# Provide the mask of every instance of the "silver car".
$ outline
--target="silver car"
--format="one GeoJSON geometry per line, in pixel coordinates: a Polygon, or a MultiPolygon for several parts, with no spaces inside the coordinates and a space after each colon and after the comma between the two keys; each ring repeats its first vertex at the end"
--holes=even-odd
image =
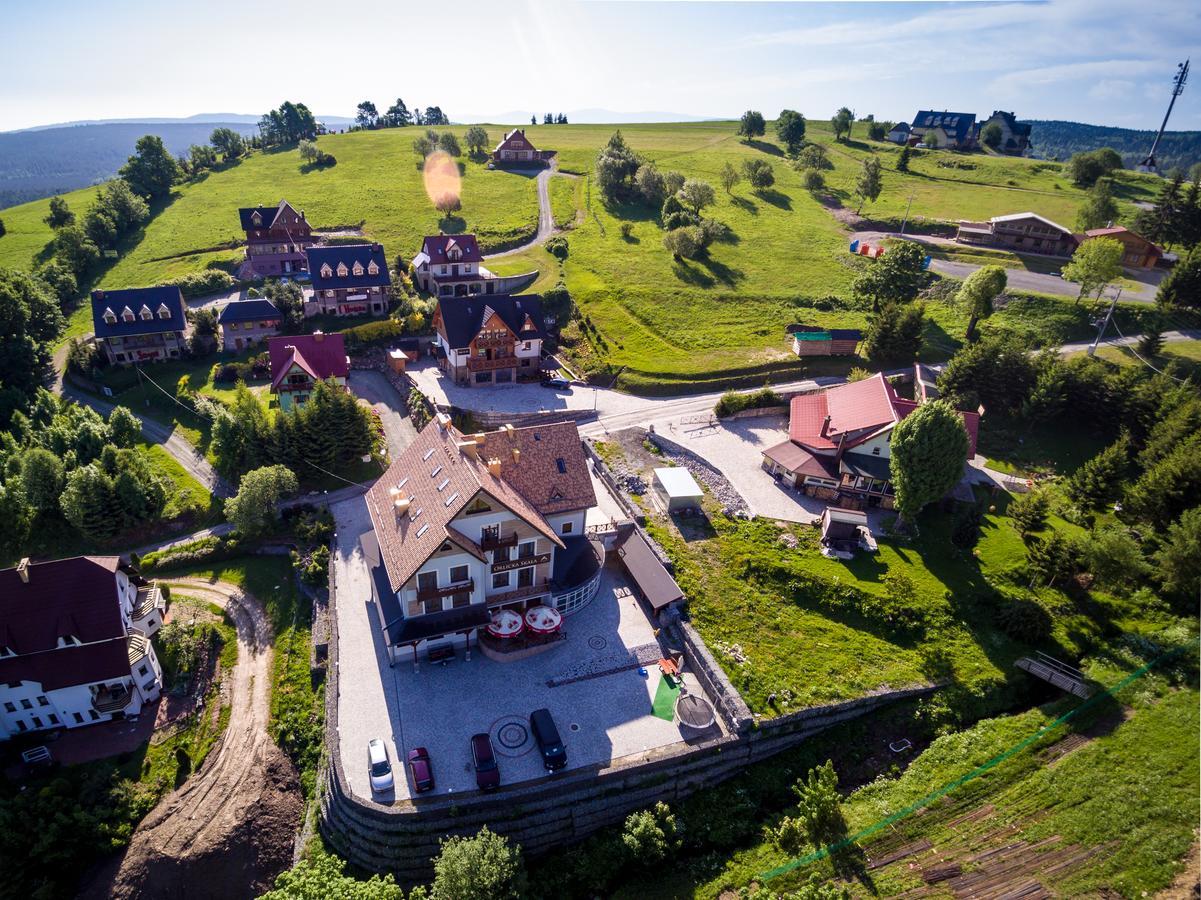
{"type": "Polygon", "coordinates": [[[368,741],[368,757],[371,789],[381,793],[393,790],[394,786],[394,778],[386,747],[383,741],[379,738],[368,741]]]}

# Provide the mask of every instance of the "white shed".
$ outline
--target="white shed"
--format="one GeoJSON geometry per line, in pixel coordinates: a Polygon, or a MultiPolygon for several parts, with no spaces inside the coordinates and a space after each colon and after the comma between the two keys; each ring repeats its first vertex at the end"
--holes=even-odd
{"type": "Polygon", "coordinates": [[[653,488],[669,513],[686,509],[700,509],[702,500],[703,492],[689,471],[682,467],[654,468],[653,488]]]}

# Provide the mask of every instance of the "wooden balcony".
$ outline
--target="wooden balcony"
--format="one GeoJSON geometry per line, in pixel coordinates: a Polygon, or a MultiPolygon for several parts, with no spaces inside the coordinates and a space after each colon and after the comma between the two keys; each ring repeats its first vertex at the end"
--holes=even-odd
{"type": "Polygon", "coordinates": [[[519,363],[517,356],[506,356],[490,359],[474,356],[468,358],[467,365],[469,371],[488,371],[507,368],[516,368],[519,363]]]}
{"type": "Polygon", "coordinates": [[[511,334],[507,334],[491,338],[477,335],[473,342],[477,348],[494,348],[501,347],[506,348],[511,352],[514,347],[514,341],[511,334]]]}
{"type": "Polygon", "coordinates": [[[485,551],[508,547],[516,546],[519,539],[515,532],[507,535],[485,536],[480,540],[480,547],[485,551]]]}
{"type": "Polygon", "coordinates": [[[417,589],[417,597],[418,601],[441,598],[464,592],[472,592],[474,589],[474,582],[472,578],[465,581],[441,587],[426,589],[417,589]]]}
{"type": "Polygon", "coordinates": [[[121,711],[132,701],[132,695],[128,688],[123,686],[118,690],[101,689],[94,694],[91,701],[91,705],[96,712],[102,714],[109,714],[121,711]]]}

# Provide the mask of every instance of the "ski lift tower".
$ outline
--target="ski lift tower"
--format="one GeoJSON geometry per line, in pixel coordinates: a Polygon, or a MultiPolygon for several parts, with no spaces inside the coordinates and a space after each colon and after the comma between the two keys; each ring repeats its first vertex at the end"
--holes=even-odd
{"type": "Polygon", "coordinates": [[[1158,173],[1158,166],[1155,155],[1169,120],[1176,98],[1182,94],[1187,80],[1189,69],[1189,59],[1178,65],[1177,73],[1174,77],[1170,102],[1166,114],[1148,155],[1138,166],[1138,171],[1145,172],[1158,173]]]}

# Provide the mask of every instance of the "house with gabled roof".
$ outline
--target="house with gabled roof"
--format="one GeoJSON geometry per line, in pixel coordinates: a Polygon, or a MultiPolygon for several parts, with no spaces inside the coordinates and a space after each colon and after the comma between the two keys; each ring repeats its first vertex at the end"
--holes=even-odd
{"type": "Polygon", "coordinates": [[[555,150],[538,150],[527,137],[524,128],[515,128],[507,133],[496,146],[491,154],[493,163],[501,165],[518,165],[541,164],[546,162],[555,155],[555,150]]]}
{"type": "Polygon", "coordinates": [[[793,352],[799,356],[844,356],[855,355],[857,346],[862,339],[862,331],[855,329],[827,329],[797,324],[788,325],[787,332],[792,338],[791,344],[793,352]]]}
{"type": "Polygon", "coordinates": [[[439,299],[432,324],[435,331],[434,352],[441,370],[460,385],[507,384],[540,378],[542,343],[545,336],[541,298],[537,295],[494,296],[439,299]]]}
{"type": "MultiPolygon", "coordinates": [[[[791,399],[788,439],[763,451],[763,467],[773,476],[807,494],[847,508],[860,509],[870,505],[893,509],[894,496],[890,471],[890,441],[892,429],[921,404],[899,397],[882,372],[869,378],[812,393],[797,395],[791,399]]],[[[964,464],[975,455],[980,413],[960,411],[970,446],[964,464]]]]}
{"type": "Polygon", "coordinates": [[[306,309],[306,313],[342,316],[385,315],[389,307],[391,279],[382,244],[373,243],[309,247],[306,252],[313,290],[311,305],[316,309],[306,309]]]}
{"type": "Polygon", "coordinates": [[[1108,227],[1088,230],[1078,239],[1082,242],[1102,237],[1117,240],[1123,247],[1122,266],[1127,268],[1144,269],[1154,268],[1163,256],[1163,250],[1151,241],[1122,226],[1110,226],[1108,227]]]}
{"type": "Polygon", "coordinates": [[[303,210],[297,211],[285,200],[281,200],[277,206],[242,208],[238,210],[241,227],[245,234],[247,262],[254,275],[276,277],[304,271],[307,266],[305,250],[316,241],[303,210]]]}
{"type": "Polygon", "coordinates": [[[271,392],[277,394],[280,409],[286,411],[305,405],[317,382],[330,379],[345,387],[349,371],[349,360],[346,354],[343,335],[339,333],[326,334],[317,332],[310,335],[295,335],[268,338],[267,344],[271,366],[271,392]]]}
{"type": "Polygon", "coordinates": [[[449,416],[438,414],[365,495],[374,528],[363,550],[373,568],[373,590],[379,625],[391,661],[416,660],[426,652],[471,647],[496,610],[548,605],[567,615],[592,600],[603,552],[587,538],[584,518],[597,499],[575,422],[517,428],[509,426],[487,433],[464,434],[452,426],[449,416]]]}
{"type": "Polygon", "coordinates": [[[1027,253],[1036,253],[1057,256],[1070,256],[1078,245],[1078,238],[1071,230],[1032,211],[991,217],[987,222],[959,222],[956,241],[960,243],[996,247],[1027,253]]]}
{"type": "Polygon", "coordinates": [[[155,583],[141,577],[136,569],[118,557],[85,556],[35,563],[26,558],[14,567],[0,570],[0,740],[28,732],[70,728],[137,715],[161,694],[162,670],[150,639],[161,628],[166,608],[165,598],[155,583]]]}
{"type": "Polygon", "coordinates": [[[187,340],[191,329],[186,316],[184,301],[179,286],[168,286],[111,290],[96,290],[91,293],[93,328],[97,345],[105,354],[110,364],[124,365],[180,358],[187,349],[187,340]]]}
{"type": "Polygon", "coordinates": [[[970,150],[976,146],[977,130],[975,126],[976,114],[944,111],[920,110],[915,117],[910,127],[910,141],[917,137],[917,142],[936,149],[970,150]]]}
{"type": "Polygon", "coordinates": [[[979,124],[978,133],[982,135],[986,127],[991,124],[995,124],[1001,129],[1001,139],[996,149],[1000,152],[1008,155],[1023,156],[1029,151],[1032,126],[1028,123],[1021,123],[1017,121],[1013,112],[994,110],[991,116],[979,124]]]}
{"type": "Polygon", "coordinates": [[[217,316],[222,348],[227,351],[237,351],[260,344],[271,336],[279,334],[282,326],[282,314],[269,298],[248,298],[231,301],[221,308],[217,316]]]}
{"type": "Polygon", "coordinates": [[[417,288],[440,297],[463,297],[514,293],[527,287],[537,278],[537,271],[513,276],[499,276],[485,267],[477,239],[474,234],[438,234],[424,237],[421,249],[411,262],[413,281],[417,288]]]}

